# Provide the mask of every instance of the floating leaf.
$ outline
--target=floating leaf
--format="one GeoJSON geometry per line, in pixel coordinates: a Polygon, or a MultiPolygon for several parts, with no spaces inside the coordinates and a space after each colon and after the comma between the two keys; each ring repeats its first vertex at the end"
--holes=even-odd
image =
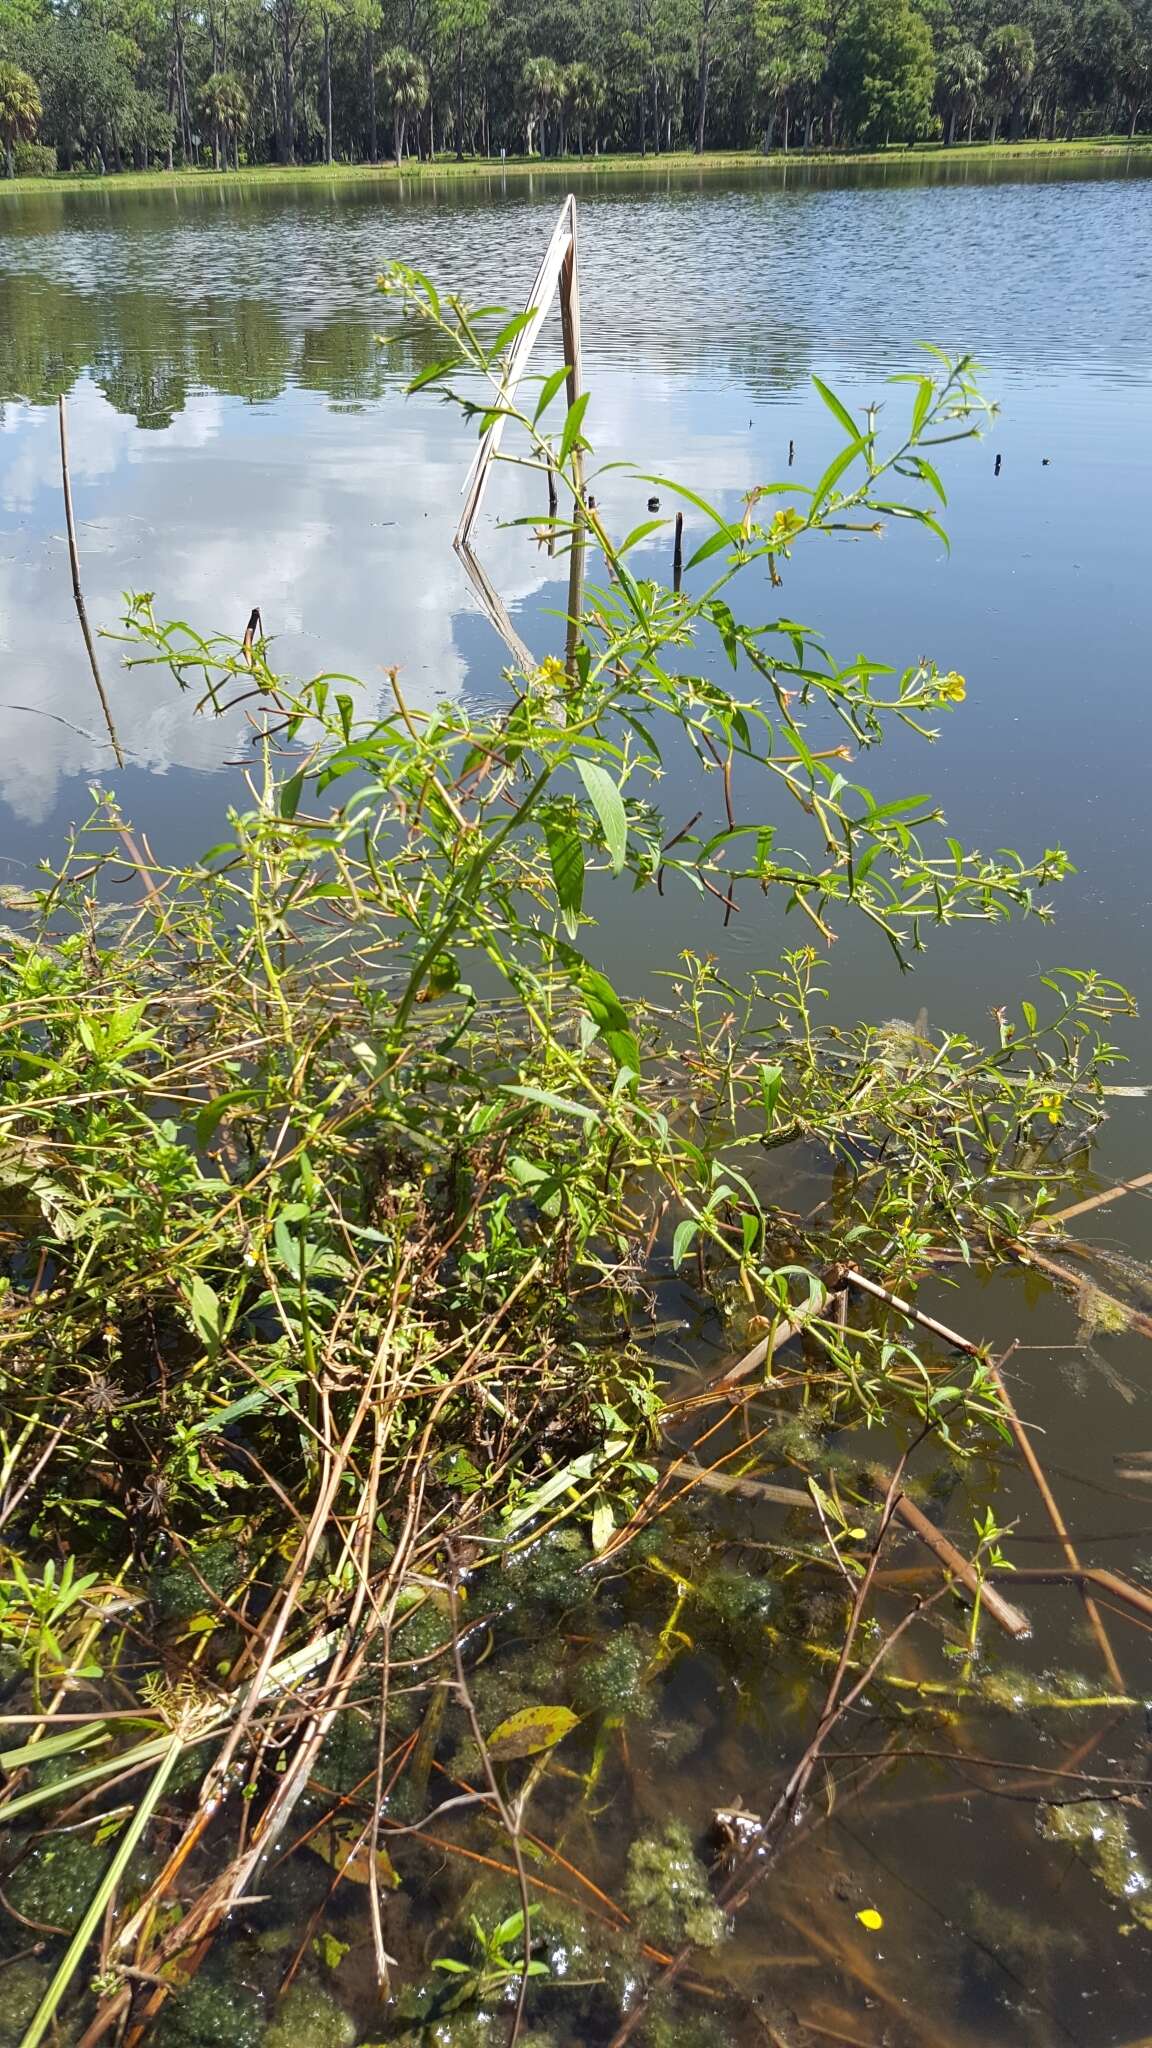
{"type": "Polygon", "coordinates": [[[494,1762],[506,1762],[538,1754],[554,1747],[578,1724],[579,1717],[567,1707],[541,1705],[523,1709],[501,1722],[488,1739],[489,1752],[494,1762]]]}
{"type": "Polygon", "coordinates": [[[376,1878],[383,1887],[394,1890],[401,1882],[385,1847],[378,1845],[373,1859],[370,1841],[359,1826],[336,1827],[321,1830],[309,1843],[332,1867],[339,1877],[354,1884],[366,1886],[372,1882],[374,1860],[376,1878]]]}

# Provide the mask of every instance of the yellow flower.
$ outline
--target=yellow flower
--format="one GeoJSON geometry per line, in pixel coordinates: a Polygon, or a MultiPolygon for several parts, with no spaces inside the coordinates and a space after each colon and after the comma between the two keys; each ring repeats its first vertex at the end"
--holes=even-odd
{"type": "Polygon", "coordinates": [[[948,672],[937,680],[941,700],[947,702],[963,702],[966,696],[966,678],[954,670],[948,672]]]}
{"type": "Polygon", "coordinates": [[[1064,1099],[1061,1093],[1049,1093],[1042,1096],[1039,1105],[1039,1113],[1046,1115],[1049,1122],[1054,1125],[1058,1125],[1062,1120],[1063,1103],[1064,1099]]]}

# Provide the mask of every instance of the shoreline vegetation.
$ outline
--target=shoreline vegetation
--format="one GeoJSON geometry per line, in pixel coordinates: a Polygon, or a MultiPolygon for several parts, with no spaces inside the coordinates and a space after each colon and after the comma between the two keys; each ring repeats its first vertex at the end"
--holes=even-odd
{"type": "MultiPolygon", "coordinates": [[[[262,635],[212,640],[130,597],[121,650],[194,695],[206,718],[243,704],[253,724],[246,788],[225,841],[188,868],[167,868],[104,796],[62,871],[7,899],[0,1005],[0,1677],[3,1683],[0,2032],[7,2042],[280,2048],[386,2039],[437,2048],[543,2048],[558,2038],[651,2048],[737,2039],[765,1989],[738,1946],[744,1904],[831,1815],[911,1757],[1018,1775],[1054,1857],[1072,1847],[1131,1924],[1152,1926],[1128,1809],[1145,1783],[1144,1727],[1092,1589],[1147,1613],[1146,1592],[1068,1559],[1039,1575],[1084,1594],[1089,1671],[1022,1676],[997,1650],[1029,1625],[998,1589],[1012,1539],[998,1519],[998,1460],[1016,1447],[1059,1516],[989,1345],[924,1313],[942,1266],[1068,1273],[1047,1255],[1065,1200],[1083,1188],[1127,994],[1092,971],[1063,969],[995,1016],[988,1045],[900,1020],[847,1032],[820,1024],[825,946],[857,917],[904,962],[957,922],[1046,914],[1065,853],[966,850],[928,798],[874,796],[867,761],[890,730],[930,740],[967,694],[956,670],[836,656],[786,611],[790,560],[817,535],[940,528],[943,465],[992,415],[969,362],[934,351],[858,417],[816,379],[843,442],[820,479],[763,484],[734,521],[666,478],[645,481],[703,518],[703,537],[670,586],[643,574],[641,550],[667,513],[617,539],[595,506],[594,395],[563,396],[570,365],[514,386],[509,356],[534,315],[472,308],[397,264],[382,277],[388,338],[423,352],[409,394],[457,404],[482,435],[500,418],[557,498],[547,537],[590,569],[563,654],[509,668],[497,703],[411,710],[394,671],[387,715],[362,721],[346,676],[280,677],[262,635]],[[629,1001],[596,965],[596,906],[611,889],[643,893],[674,939],[680,891],[801,938],[738,986],[714,959],[672,955],[660,1006],[629,1001]],[[710,1685],[773,1731],[761,1810],[669,1811],[709,1725],[674,1689],[692,1659],[691,1698],[710,1685]],[[1096,1708],[1110,1713],[1108,1760],[1050,1745],[1050,1727],[1096,1708]],[[1035,1761],[1006,1762],[980,1715],[1038,1728],[1035,1761]],[[911,1598],[884,1580],[899,1528],[922,1540],[911,1598]],[[693,776],[694,816],[663,815],[670,764],[693,776]],[[761,1518],[753,1546],[726,1519],[733,1487],[761,1518]],[[882,1748],[846,1747],[881,1712],[882,1748]],[[669,1788],[658,1827],[643,1786],[669,1788]]],[[[1093,1328],[1124,1326],[1125,1304],[1096,1288],[1093,1328]]]]}
{"type": "Polygon", "coordinates": [[[913,143],[872,150],[708,150],[701,156],[689,150],[660,153],[603,153],[598,156],[551,158],[510,156],[506,159],[444,155],[430,162],[407,158],[399,169],[391,159],[375,163],[245,164],[238,170],[219,170],[210,165],[184,165],[172,169],[55,172],[0,181],[0,198],[50,190],[173,190],[208,187],[314,185],[359,182],[401,187],[438,181],[538,176],[571,182],[622,174],[762,172],[768,179],[799,172],[833,172],[841,168],[965,165],[992,168],[1008,163],[1063,163],[1079,159],[1112,161],[1152,156],[1152,132],[1050,141],[1045,139],[944,144],[939,142],[913,143]]]}

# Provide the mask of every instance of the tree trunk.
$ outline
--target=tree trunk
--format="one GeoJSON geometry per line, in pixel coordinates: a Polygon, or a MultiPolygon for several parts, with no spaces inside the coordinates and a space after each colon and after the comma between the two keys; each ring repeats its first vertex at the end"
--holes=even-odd
{"type": "Polygon", "coordinates": [[[705,145],[707,102],[710,77],[711,59],[706,24],[702,29],[700,38],[697,89],[696,154],[703,155],[705,145]]]}
{"type": "Polygon", "coordinates": [[[462,25],[458,32],[457,55],[457,68],[456,119],[457,124],[456,145],[456,153],[457,161],[463,161],[464,153],[464,30],[462,25]]]}
{"type": "Polygon", "coordinates": [[[289,165],[295,165],[295,113],[294,96],[295,88],[294,65],[294,53],[289,23],[285,15],[282,34],[283,90],[283,161],[289,165]]]}
{"type": "Polygon", "coordinates": [[[332,166],[334,158],[331,46],[331,18],[326,12],[323,24],[323,56],[325,123],[325,158],[327,165],[332,166]]]}
{"type": "Polygon", "coordinates": [[[8,134],[5,141],[6,176],[9,180],[13,179],[15,174],[14,153],[14,144],[12,136],[8,134]]]}
{"type": "Polygon", "coordinates": [[[786,100],[784,105],[783,124],[783,150],[786,155],[789,151],[790,129],[790,102],[786,100]]]}
{"type": "Polygon", "coordinates": [[[990,133],[990,144],[995,145],[998,139],[999,117],[999,106],[994,106],[992,110],[990,133]]]}
{"type": "Polygon", "coordinates": [[[173,0],[173,39],[176,98],[182,154],[186,164],[190,161],[192,152],[191,122],[188,100],[184,53],[184,26],[180,13],[179,0],[173,0]]]}
{"type": "Polygon", "coordinates": [[[974,101],[970,104],[967,128],[967,141],[970,146],[973,140],[973,136],[975,112],[975,104],[974,101]]]}
{"type": "Polygon", "coordinates": [[[946,140],[947,146],[952,146],[955,140],[956,120],[957,118],[955,106],[950,109],[949,116],[947,134],[946,140]]]}
{"type": "Polygon", "coordinates": [[[368,88],[368,130],[369,158],[372,163],[376,163],[378,155],[377,114],[376,87],[372,29],[369,25],[365,30],[365,60],[368,88]]]}
{"type": "Polygon", "coordinates": [[[394,114],[394,153],[397,170],[401,169],[405,135],[405,117],[398,107],[394,114]]]}

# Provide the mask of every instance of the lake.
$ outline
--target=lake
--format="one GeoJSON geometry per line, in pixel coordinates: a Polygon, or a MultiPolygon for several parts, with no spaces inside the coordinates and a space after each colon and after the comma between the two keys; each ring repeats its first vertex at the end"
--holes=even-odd
{"type": "MultiPolygon", "coordinates": [[[[930,1023],[978,1031],[1051,965],[1095,965],[1133,988],[1145,1017],[1124,1033],[1132,1083],[1152,1082],[1148,700],[1152,619],[1148,550],[1152,469],[1152,185],[1143,165],[980,166],[589,177],[579,185],[588,433],[599,459],[678,479],[732,512],[753,485],[788,474],[814,481],[839,434],[808,380],[817,373],[851,405],[904,403],[889,375],[915,367],[919,342],[975,354],[1001,411],[984,440],[945,451],[950,549],[912,529],[819,544],[785,570],[784,603],[846,657],[862,650],[904,666],[927,654],[967,677],[967,698],[935,745],[895,739],[867,780],[883,792],[933,791],[959,837],[981,847],[1067,845],[1079,871],[1058,893],[1056,921],[938,935],[911,983],[846,923],[833,963],[836,1013],[873,1020],[926,1007],[930,1023]]],[[[18,884],[89,810],[89,786],[109,787],[162,860],[186,860],[218,837],[252,735],[242,719],[206,722],[156,669],[121,670],[111,643],[101,653],[127,766],[116,771],[79,639],[65,550],[55,398],[68,392],[72,474],[87,606],[94,624],[116,629],[125,590],[154,592],[158,615],[237,634],[256,605],[287,673],[339,670],[361,677],[361,704],[382,701],[385,669],[398,663],[410,701],[499,692],[504,654],[449,546],[473,441],[454,413],[402,390],[419,357],[376,344],[395,316],[372,286],[383,263],[401,257],[474,299],[521,303],[565,190],[562,178],[359,183],[0,195],[0,880],[18,884]]],[[[920,1768],[838,1823],[804,1877],[829,1976],[827,2038],[964,2043],[1125,2043],[1152,2027],[1148,1943],[1072,1852],[1039,1840],[1030,1809],[920,1768]],[[855,1972],[850,2019],[837,2021],[836,1886],[845,1881],[854,1909],[882,1898],[887,1934],[855,1972]],[[1074,1920],[1086,1944],[1076,1952],[1057,1935],[1074,1920]]],[[[1148,1580],[1152,1500],[1114,1479],[1113,1454],[1152,1443],[1148,1341],[1134,1333],[1101,1340],[1107,1372],[1081,1360],[1076,1317],[1061,1294],[1004,1276],[939,1296],[948,1320],[1024,1346],[1013,1369],[1020,1408],[1045,1423],[1044,1455],[1069,1523],[1095,1560],[1148,1580]]],[[[748,906],[725,933],[709,904],[660,920],[647,900],[594,935],[603,964],[634,995],[686,945],[722,952],[733,970],[765,964],[794,933],[774,908],[748,906]]],[[[565,581],[527,533],[497,522],[546,511],[532,478],[505,471],[485,506],[481,552],[523,638],[541,655],[562,642],[565,581]]],[[[791,1742],[785,1700],[765,1693],[764,1718],[724,1716],[684,1776],[704,1772],[712,1802],[757,1804],[791,1742]]],[[[1030,1589],[1038,1631],[1021,1658],[1035,1672],[1092,1662],[1082,1612],[1071,1593],[1030,1589]]],[[[1043,1740],[1104,1773],[1141,1753],[1143,1719],[1129,1715],[1092,1733],[1079,1718],[1043,1740]]],[[[1152,1167],[1146,1106],[1137,1098],[1117,1102],[1098,1160],[1105,1181],[1152,1167]]],[[[1149,1209],[1140,1195],[1086,1219],[1083,1234],[1147,1261],[1149,1209]]],[[[643,520],[650,483],[613,469],[594,488],[616,532],[643,520]]],[[[1147,1636],[1117,1623],[1126,1680],[1136,1696],[1152,1692],[1147,1636]]],[[[1049,1540],[1034,1494],[1017,1477],[1008,1494],[1025,1545],[1049,1540]]],[[[742,1932],[744,1973],[777,1938],[762,1907],[742,1932]]],[[[1002,1717],[981,1731],[988,1754],[1017,1754],[1002,1717]]],[[[889,1731],[862,1709],[860,1751],[878,1748],[889,1731]]],[[[663,533],[646,557],[666,571],[672,540],[663,533]]]]}

